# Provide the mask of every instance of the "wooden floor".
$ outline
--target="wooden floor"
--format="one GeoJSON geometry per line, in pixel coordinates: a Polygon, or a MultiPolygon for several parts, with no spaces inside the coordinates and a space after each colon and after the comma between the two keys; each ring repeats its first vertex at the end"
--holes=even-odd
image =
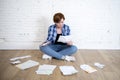
{"type": "Polygon", "coordinates": [[[49,60],[43,60],[41,59],[42,53],[40,51],[36,50],[4,50],[6,51],[2,50],[0,52],[0,80],[120,80],[120,50],[78,50],[78,51],[74,56],[76,57],[76,61],[74,62],[68,62],[60,60],[52,59],[51,61],[49,60]],[[29,59],[37,61],[41,64],[51,64],[59,66],[62,65],[73,65],[79,72],[76,74],[69,76],[63,76],[58,67],[55,70],[52,75],[46,76],[48,75],[38,75],[34,72],[38,69],[38,66],[25,70],[21,70],[14,66],[16,65],[10,65],[10,60],[8,59],[19,56],[23,56],[25,55],[29,55],[33,56],[31,58],[23,59],[22,62],[29,60],[29,59]],[[97,69],[97,72],[91,73],[92,74],[87,73],[81,69],[80,68],[79,66],[83,64],[87,64],[97,69]],[[105,65],[106,66],[102,69],[100,69],[96,67],[93,66],[94,62],[99,62],[105,65]]]}

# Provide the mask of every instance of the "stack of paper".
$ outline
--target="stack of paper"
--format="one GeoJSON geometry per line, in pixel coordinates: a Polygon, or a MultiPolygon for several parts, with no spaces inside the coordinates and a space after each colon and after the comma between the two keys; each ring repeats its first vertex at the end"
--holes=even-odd
{"type": "Polygon", "coordinates": [[[23,70],[26,69],[39,65],[39,62],[33,61],[34,60],[29,60],[25,62],[17,65],[15,66],[18,67],[18,68],[23,70]]]}
{"type": "Polygon", "coordinates": [[[97,71],[97,70],[88,65],[84,64],[79,66],[81,67],[80,68],[84,70],[89,73],[91,73],[97,71]]]}
{"type": "Polygon", "coordinates": [[[61,66],[59,67],[61,71],[63,74],[64,75],[70,75],[74,74],[78,72],[73,66],[61,66]]]}
{"type": "Polygon", "coordinates": [[[25,56],[24,56],[12,58],[11,57],[10,61],[15,61],[15,60],[27,58],[32,57],[29,55],[25,56]]]}
{"type": "Polygon", "coordinates": [[[45,65],[40,65],[37,71],[35,72],[38,74],[48,75],[52,74],[54,70],[56,67],[56,65],[49,65],[43,64],[45,65]]]}

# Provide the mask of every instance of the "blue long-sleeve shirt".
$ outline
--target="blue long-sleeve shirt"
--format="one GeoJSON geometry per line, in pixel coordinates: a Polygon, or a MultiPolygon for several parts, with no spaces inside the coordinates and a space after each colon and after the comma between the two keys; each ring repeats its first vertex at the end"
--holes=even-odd
{"type": "MultiPolygon", "coordinates": [[[[56,38],[57,34],[57,32],[56,25],[54,24],[50,26],[48,30],[48,36],[46,42],[55,43],[56,38]]],[[[64,24],[62,28],[62,36],[65,36],[70,35],[70,29],[68,25],[64,24]]]]}

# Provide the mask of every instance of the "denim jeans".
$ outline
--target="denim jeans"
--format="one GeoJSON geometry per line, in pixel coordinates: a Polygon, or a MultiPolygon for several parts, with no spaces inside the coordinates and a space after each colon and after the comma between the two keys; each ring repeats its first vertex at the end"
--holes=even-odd
{"type": "Polygon", "coordinates": [[[56,44],[52,43],[44,46],[40,46],[40,50],[44,53],[57,59],[62,59],[62,57],[66,55],[70,55],[74,54],[77,50],[77,47],[73,45],[61,44],[56,44]]]}

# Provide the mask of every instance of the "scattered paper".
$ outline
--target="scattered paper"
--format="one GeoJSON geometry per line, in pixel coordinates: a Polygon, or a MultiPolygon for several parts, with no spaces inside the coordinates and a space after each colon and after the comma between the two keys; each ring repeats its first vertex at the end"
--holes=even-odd
{"type": "Polygon", "coordinates": [[[56,67],[56,65],[49,65],[43,64],[45,65],[40,65],[37,71],[35,72],[38,74],[48,75],[52,74],[54,70],[56,67]]]}
{"type": "Polygon", "coordinates": [[[22,62],[20,60],[16,60],[18,61],[10,62],[12,64],[17,64],[22,62]]]}
{"type": "Polygon", "coordinates": [[[60,36],[58,40],[58,42],[62,42],[65,43],[69,41],[73,41],[72,40],[71,36],[60,36]]]}
{"type": "Polygon", "coordinates": [[[46,54],[43,54],[42,59],[45,59],[48,60],[46,59],[51,60],[52,58],[52,57],[46,54]]]}
{"type": "Polygon", "coordinates": [[[106,65],[101,64],[97,62],[93,64],[95,65],[93,66],[97,66],[98,68],[102,68],[106,65]]]}
{"type": "Polygon", "coordinates": [[[80,68],[89,73],[91,73],[97,71],[97,70],[88,65],[84,64],[79,66],[81,67],[80,68]]]}
{"type": "Polygon", "coordinates": [[[59,67],[61,71],[63,74],[64,75],[70,75],[74,74],[78,72],[73,66],[61,66],[59,67]]]}
{"type": "Polygon", "coordinates": [[[11,57],[10,61],[13,61],[26,58],[32,57],[29,55],[25,56],[18,57],[12,58],[11,57]]]}
{"type": "Polygon", "coordinates": [[[39,65],[39,62],[33,61],[34,60],[29,60],[25,62],[17,65],[15,66],[22,70],[26,69],[39,65]]]}

